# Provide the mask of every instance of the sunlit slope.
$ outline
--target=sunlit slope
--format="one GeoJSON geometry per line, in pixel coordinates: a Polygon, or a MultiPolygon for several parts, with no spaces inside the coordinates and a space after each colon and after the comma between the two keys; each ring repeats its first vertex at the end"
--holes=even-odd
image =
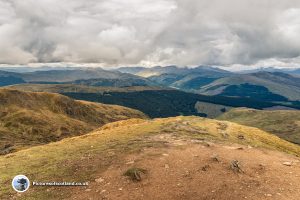
{"type": "Polygon", "coordinates": [[[230,121],[249,126],[253,126],[274,134],[284,139],[294,143],[300,144],[300,111],[284,110],[274,110],[274,111],[247,109],[233,109],[217,118],[223,120],[230,121]]]}
{"type": "MultiPolygon", "coordinates": [[[[162,135],[170,135],[187,140],[192,140],[206,142],[219,142],[229,144],[237,143],[259,148],[266,148],[286,152],[300,156],[300,147],[256,128],[248,127],[229,122],[218,121],[214,120],[197,117],[176,117],[174,118],[157,119],[153,120],[132,119],[108,124],[97,130],[89,134],[72,138],[68,138],[61,141],[20,151],[9,155],[0,157],[0,184],[3,186],[0,190],[0,198],[6,199],[9,194],[15,194],[10,187],[10,182],[12,177],[17,174],[27,174],[31,180],[55,181],[59,180],[68,181],[93,181],[98,174],[106,170],[112,162],[118,162],[118,158],[131,152],[136,152],[146,147],[155,148],[165,146],[167,142],[158,139],[154,140],[150,138],[162,135]]],[[[24,195],[23,194],[22,199],[62,199],[67,198],[71,191],[64,189],[56,189],[47,192],[45,188],[34,187],[24,195]]]]}
{"type": "Polygon", "coordinates": [[[107,123],[132,118],[145,118],[144,114],[138,111],[124,107],[79,101],[77,101],[59,94],[41,93],[23,92],[15,90],[0,89],[0,153],[5,154],[17,150],[22,147],[46,143],[59,140],[66,137],[80,135],[86,133],[107,123]]]}

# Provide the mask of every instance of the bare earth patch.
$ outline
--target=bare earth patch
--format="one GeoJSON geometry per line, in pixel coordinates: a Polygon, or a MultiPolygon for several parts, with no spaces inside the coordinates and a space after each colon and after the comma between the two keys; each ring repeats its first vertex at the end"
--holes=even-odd
{"type": "Polygon", "coordinates": [[[219,143],[207,143],[195,140],[182,140],[163,135],[157,135],[150,140],[162,140],[170,142],[168,147],[158,148],[144,148],[141,152],[131,154],[125,157],[117,164],[113,164],[103,173],[98,174],[88,187],[84,188],[75,188],[72,195],[69,199],[122,199],[134,200],[138,199],[149,200],[155,199],[168,200],[194,200],[205,200],[252,199],[257,200],[265,199],[296,200],[300,199],[300,162],[298,158],[284,153],[269,150],[253,148],[248,146],[236,145],[227,146],[219,143]],[[145,169],[147,173],[141,173],[141,181],[133,181],[128,177],[123,175],[127,170],[132,168],[145,169]],[[232,168],[233,161],[237,161],[241,171],[236,173],[232,168]],[[291,166],[284,165],[288,162],[291,166]]]}

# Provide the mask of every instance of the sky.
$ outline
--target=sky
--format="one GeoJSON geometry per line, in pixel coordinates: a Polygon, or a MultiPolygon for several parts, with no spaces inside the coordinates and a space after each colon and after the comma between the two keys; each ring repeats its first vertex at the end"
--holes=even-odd
{"type": "Polygon", "coordinates": [[[294,0],[137,0],[0,0],[0,64],[17,65],[36,65],[48,63],[53,63],[60,65],[66,63],[85,66],[145,66],[168,65],[189,66],[206,65],[221,66],[231,68],[280,67],[300,67],[300,0],[294,0]]]}

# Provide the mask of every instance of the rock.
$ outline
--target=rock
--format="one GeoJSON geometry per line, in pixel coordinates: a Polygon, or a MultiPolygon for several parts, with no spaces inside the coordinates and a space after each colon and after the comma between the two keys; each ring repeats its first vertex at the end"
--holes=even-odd
{"type": "Polygon", "coordinates": [[[166,168],[164,169],[169,169],[169,165],[167,164],[166,163],[164,167],[166,168]]]}
{"type": "Polygon", "coordinates": [[[100,177],[101,178],[95,179],[95,182],[100,183],[104,182],[104,179],[100,177]]]}
{"type": "Polygon", "coordinates": [[[216,162],[220,162],[220,159],[218,155],[216,154],[215,153],[212,157],[211,156],[212,160],[216,162]]]}
{"type": "Polygon", "coordinates": [[[103,190],[99,193],[102,194],[106,192],[106,190],[103,190]]]}
{"type": "Polygon", "coordinates": [[[238,135],[238,137],[237,135],[238,139],[243,140],[245,139],[244,135],[238,135]]]}
{"type": "Polygon", "coordinates": [[[206,165],[202,167],[202,171],[207,171],[210,167],[210,165],[206,165]]]}
{"type": "Polygon", "coordinates": [[[292,162],[283,162],[282,164],[286,166],[292,166],[292,162]]]}
{"type": "Polygon", "coordinates": [[[168,156],[170,155],[168,154],[162,154],[162,155],[167,157],[168,156]]]}
{"type": "Polygon", "coordinates": [[[91,189],[87,189],[84,191],[89,192],[91,191],[91,189]]]}
{"type": "Polygon", "coordinates": [[[135,163],[135,161],[130,161],[126,163],[126,165],[130,165],[135,163]]]}
{"type": "Polygon", "coordinates": [[[121,191],[124,189],[122,188],[117,189],[120,191],[121,191]]]}
{"type": "Polygon", "coordinates": [[[231,168],[234,172],[243,173],[245,172],[241,169],[241,166],[238,160],[234,160],[232,161],[231,162],[231,168]]]}

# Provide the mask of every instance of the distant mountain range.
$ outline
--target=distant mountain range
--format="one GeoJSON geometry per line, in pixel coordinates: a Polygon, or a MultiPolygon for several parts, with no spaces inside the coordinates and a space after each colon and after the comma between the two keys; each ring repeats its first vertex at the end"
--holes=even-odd
{"type": "Polygon", "coordinates": [[[269,71],[260,71],[248,73],[234,73],[217,68],[209,67],[183,68],[179,68],[175,66],[170,66],[168,67],[163,67],[145,68],[139,67],[131,69],[132,68],[120,68],[119,71],[133,74],[145,77],[154,82],[164,86],[171,87],[191,92],[207,95],[216,95],[240,97],[252,98],[264,101],[300,101],[300,77],[293,75],[300,71],[300,70],[285,70],[290,73],[285,73],[284,70],[269,68],[269,71]]]}
{"type": "Polygon", "coordinates": [[[104,70],[100,68],[87,68],[89,69],[60,70],[40,71],[21,73],[2,71],[0,71],[0,86],[10,85],[24,83],[41,83],[48,84],[61,83],[59,84],[74,83],[87,85],[104,86],[111,86],[120,87],[133,86],[156,85],[148,79],[130,74],[113,71],[104,70]]]}
{"type": "Polygon", "coordinates": [[[156,86],[176,89],[199,94],[211,96],[219,96],[238,97],[251,99],[255,101],[268,102],[282,102],[286,105],[300,105],[300,77],[296,75],[300,70],[283,70],[271,68],[267,68],[266,71],[260,71],[248,73],[235,73],[213,67],[205,66],[201,66],[193,68],[172,66],[162,67],[152,67],[154,68],[136,67],[124,67],[112,70],[106,70],[99,68],[87,68],[85,69],[71,68],[61,70],[39,71],[19,73],[14,72],[0,71],[0,86],[29,83],[40,84],[72,84],[89,86],[116,87],[149,86],[151,87],[156,86]]]}
{"type": "Polygon", "coordinates": [[[300,69],[290,68],[287,69],[283,68],[268,67],[266,68],[261,68],[250,70],[243,70],[236,73],[239,73],[244,74],[260,72],[278,72],[287,73],[295,76],[299,76],[300,74],[300,69]]]}
{"type": "Polygon", "coordinates": [[[246,97],[264,100],[271,101],[300,101],[300,78],[296,77],[280,72],[257,72],[257,73],[234,75],[235,76],[221,78],[203,87],[199,91],[199,93],[209,95],[214,95],[235,96],[246,97]]]}

